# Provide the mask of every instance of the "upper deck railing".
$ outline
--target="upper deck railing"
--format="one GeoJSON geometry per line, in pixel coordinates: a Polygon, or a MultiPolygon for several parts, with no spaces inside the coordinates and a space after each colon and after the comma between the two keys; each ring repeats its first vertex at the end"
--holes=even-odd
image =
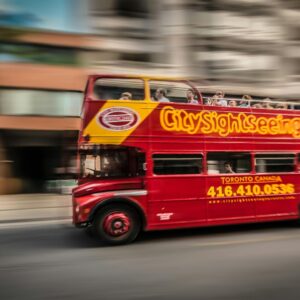
{"type": "Polygon", "coordinates": [[[215,106],[236,107],[244,108],[263,109],[277,109],[300,110],[300,102],[282,99],[263,98],[253,97],[249,95],[235,95],[232,97],[223,96],[225,97],[217,97],[215,95],[211,96],[203,96],[203,105],[215,106]]]}
{"type": "Polygon", "coordinates": [[[130,76],[106,75],[93,75],[89,77],[89,83],[86,91],[87,96],[86,99],[93,100],[129,100],[150,101],[194,104],[216,106],[241,107],[245,108],[288,109],[300,109],[300,101],[293,101],[286,99],[276,99],[259,97],[245,94],[233,94],[227,95],[222,91],[216,91],[215,93],[207,92],[201,87],[191,81],[176,78],[156,77],[130,76]],[[163,91],[162,97],[156,94],[157,90],[163,91]]]}

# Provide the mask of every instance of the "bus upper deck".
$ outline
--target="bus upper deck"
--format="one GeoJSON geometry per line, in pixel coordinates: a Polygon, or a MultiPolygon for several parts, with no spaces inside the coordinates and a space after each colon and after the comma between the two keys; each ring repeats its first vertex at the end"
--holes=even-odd
{"type": "Polygon", "coordinates": [[[240,97],[224,95],[223,91],[218,91],[214,94],[202,94],[195,84],[186,80],[127,76],[106,76],[94,75],[89,77],[83,108],[83,119],[79,142],[114,144],[130,143],[133,139],[140,142],[152,140],[155,145],[155,141],[163,138],[171,143],[175,143],[180,140],[193,143],[202,142],[206,139],[212,143],[223,142],[225,137],[237,139],[246,143],[253,141],[257,143],[269,141],[278,143],[278,139],[284,143],[290,143],[300,137],[300,123],[299,104],[295,101],[272,100],[268,98],[260,99],[246,95],[240,97]]]}

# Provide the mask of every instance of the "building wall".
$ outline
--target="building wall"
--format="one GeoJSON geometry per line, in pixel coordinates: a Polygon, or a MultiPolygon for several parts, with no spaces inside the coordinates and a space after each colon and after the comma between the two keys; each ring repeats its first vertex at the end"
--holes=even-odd
{"type": "Polygon", "coordinates": [[[150,0],[140,1],[136,0],[124,1],[117,0],[107,1],[91,0],[89,9],[90,15],[90,25],[98,36],[102,38],[104,46],[98,54],[90,59],[90,64],[100,70],[108,70],[130,72],[134,73],[142,70],[148,73],[162,74],[172,74],[197,77],[205,79],[212,86],[230,87],[231,90],[244,88],[245,92],[255,90],[257,94],[266,94],[270,96],[294,98],[299,95],[299,85],[300,75],[299,64],[300,42],[299,27],[300,5],[298,0],[272,0],[268,1],[252,0],[150,0]]]}
{"type": "Polygon", "coordinates": [[[7,0],[0,11],[0,149],[0,193],[24,191],[29,191],[43,185],[43,181],[57,175],[62,178],[63,173],[74,155],[74,145],[77,139],[77,134],[80,124],[80,115],[83,97],[88,71],[85,65],[85,58],[87,54],[97,51],[101,42],[95,37],[90,35],[86,22],[86,5],[84,1],[76,0],[55,0],[38,7],[31,3],[16,0],[12,6],[7,0]],[[14,184],[15,189],[5,189],[9,182],[16,179],[22,181],[21,185],[14,184]],[[59,174],[55,174],[56,170],[60,170],[59,174]]]}
{"type": "Polygon", "coordinates": [[[14,35],[10,35],[2,40],[0,71],[0,136],[1,140],[0,153],[0,193],[35,192],[46,191],[47,181],[71,175],[61,171],[67,169],[74,156],[74,145],[77,139],[77,133],[80,126],[80,115],[83,97],[83,91],[85,87],[88,72],[81,58],[83,51],[91,51],[91,43],[85,48],[85,36],[62,33],[25,31],[14,35]]]}

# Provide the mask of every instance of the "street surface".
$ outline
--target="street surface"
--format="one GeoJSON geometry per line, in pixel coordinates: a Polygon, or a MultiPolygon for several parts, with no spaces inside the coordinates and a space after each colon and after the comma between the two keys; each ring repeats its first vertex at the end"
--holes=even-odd
{"type": "Polygon", "coordinates": [[[0,299],[4,300],[23,299],[97,299],[101,300],[110,299],[226,299],[300,299],[300,228],[290,222],[278,224],[248,225],[200,229],[144,233],[134,244],[116,247],[105,247],[99,242],[88,236],[81,230],[73,228],[68,222],[59,222],[55,224],[46,221],[13,224],[0,228],[0,299]]]}

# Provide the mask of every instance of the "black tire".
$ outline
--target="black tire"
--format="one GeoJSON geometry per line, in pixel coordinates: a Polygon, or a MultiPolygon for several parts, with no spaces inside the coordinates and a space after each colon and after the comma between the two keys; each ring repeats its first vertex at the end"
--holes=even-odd
{"type": "MultiPolygon", "coordinates": [[[[96,215],[93,222],[93,231],[97,237],[98,237],[102,240],[107,244],[114,245],[119,245],[131,243],[133,241],[134,241],[140,232],[141,228],[141,222],[139,217],[135,209],[123,204],[115,204],[113,205],[109,205],[101,209],[96,215]],[[110,234],[107,229],[107,227],[113,231],[114,225],[115,223],[107,221],[114,216],[118,216],[118,215],[126,217],[124,219],[130,223],[127,231],[119,235],[110,234]],[[111,226],[107,226],[107,224],[111,224],[111,226]]],[[[124,224],[123,219],[114,218],[115,222],[121,222],[125,228],[124,224]]],[[[116,231],[119,229],[115,229],[116,231]]]]}
{"type": "Polygon", "coordinates": [[[92,226],[87,226],[89,227],[84,228],[84,231],[86,235],[90,237],[94,237],[95,235],[95,234],[94,230],[92,226]]]}

